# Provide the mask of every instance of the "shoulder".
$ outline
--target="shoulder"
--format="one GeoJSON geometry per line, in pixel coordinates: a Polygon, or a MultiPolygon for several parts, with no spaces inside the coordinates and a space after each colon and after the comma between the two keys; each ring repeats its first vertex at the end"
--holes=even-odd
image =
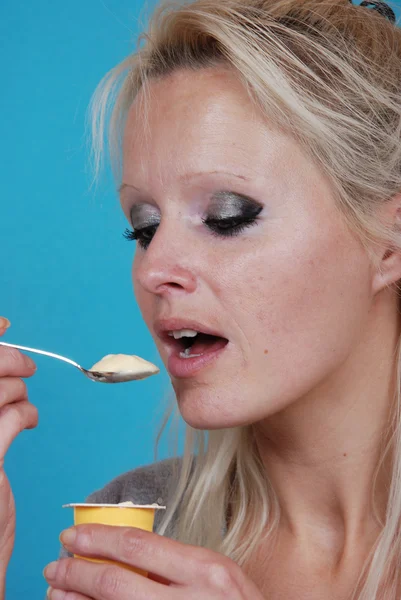
{"type": "Polygon", "coordinates": [[[169,489],[173,479],[178,475],[181,463],[181,458],[170,458],[157,462],[136,468],[118,476],[112,480],[103,487],[95,491],[88,496],[86,500],[87,503],[102,503],[117,504],[121,502],[130,501],[137,504],[165,503],[169,494],[169,489]]]}

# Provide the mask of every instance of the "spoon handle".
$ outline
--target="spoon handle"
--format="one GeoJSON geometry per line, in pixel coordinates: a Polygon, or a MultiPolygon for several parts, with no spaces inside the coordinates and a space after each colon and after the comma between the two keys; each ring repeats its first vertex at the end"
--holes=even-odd
{"type": "Polygon", "coordinates": [[[61,360],[70,364],[80,369],[81,369],[79,364],[67,358],[57,354],[41,350],[23,346],[19,345],[2,342],[0,342],[0,346],[10,347],[25,351],[31,352],[48,356],[61,360]]]}

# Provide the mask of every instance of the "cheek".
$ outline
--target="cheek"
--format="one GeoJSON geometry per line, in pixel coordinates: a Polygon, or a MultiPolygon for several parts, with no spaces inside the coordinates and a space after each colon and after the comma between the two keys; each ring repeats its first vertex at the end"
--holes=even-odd
{"type": "Polygon", "coordinates": [[[242,253],[240,272],[231,273],[233,282],[237,281],[238,285],[231,285],[230,297],[236,300],[231,305],[238,324],[252,342],[252,361],[257,356],[258,368],[261,363],[273,365],[281,371],[293,365],[310,369],[309,364],[318,362],[317,357],[323,361],[331,362],[347,354],[353,343],[361,334],[369,309],[369,265],[367,257],[361,246],[347,234],[329,234],[317,237],[314,231],[309,237],[305,234],[287,244],[266,245],[253,253],[242,253]]]}
{"type": "Polygon", "coordinates": [[[295,325],[305,313],[309,319],[314,313],[314,305],[321,306],[325,303],[324,298],[328,291],[327,282],[320,276],[319,267],[313,259],[307,260],[289,258],[290,265],[283,256],[272,264],[261,264],[256,270],[255,276],[248,281],[248,301],[254,305],[255,324],[258,328],[263,325],[268,326],[274,331],[286,332],[295,325]]]}

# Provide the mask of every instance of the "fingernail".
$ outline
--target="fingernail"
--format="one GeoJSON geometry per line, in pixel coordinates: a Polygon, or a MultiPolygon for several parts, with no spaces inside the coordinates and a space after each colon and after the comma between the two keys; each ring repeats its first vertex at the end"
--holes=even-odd
{"type": "Polygon", "coordinates": [[[55,561],[51,563],[44,569],[44,577],[47,579],[54,579],[57,571],[57,561],[55,561]]]}
{"type": "Polygon", "coordinates": [[[65,599],[67,596],[67,592],[60,590],[52,590],[51,595],[51,600],[65,600],[65,599]]]}
{"type": "Polygon", "coordinates": [[[0,317],[0,329],[5,329],[9,328],[11,324],[9,320],[3,317],[0,317]]]}
{"type": "Polygon", "coordinates": [[[37,367],[34,361],[29,357],[25,355],[25,362],[27,366],[36,370],[37,368],[37,367]]]}
{"type": "Polygon", "coordinates": [[[70,528],[70,529],[65,530],[61,533],[59,537],[60,541],[63,545],[69,546],[73,544],[76,538],[76,532],[74,529],[70,528]]]}
{"type": "Polygon", "coordinates": [[[50,586],[47,590],[46,597],[47,598],[50,600],[51,600],[51,596],[52,592],[53,591],[51,587],[50,586]]]}

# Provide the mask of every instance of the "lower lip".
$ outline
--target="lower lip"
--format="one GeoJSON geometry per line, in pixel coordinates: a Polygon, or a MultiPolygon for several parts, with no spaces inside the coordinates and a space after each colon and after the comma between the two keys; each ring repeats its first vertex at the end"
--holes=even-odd
{"type": "Polygon", "coordinates": [[[175,353],[170,355],[168,359],[167,368],[169,372],[173,377],[180,378],[189,378],[195,375],[201,370],[215,361],[227,348],[228,344],[226,344],[223,348],[192,358],[182,358],[175,353]]]}

